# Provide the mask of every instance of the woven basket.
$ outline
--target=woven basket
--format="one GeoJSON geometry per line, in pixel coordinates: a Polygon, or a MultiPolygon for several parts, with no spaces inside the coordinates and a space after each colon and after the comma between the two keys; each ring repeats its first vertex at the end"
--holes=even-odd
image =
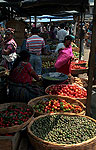
{"type": "Polygon", "coordinates": [[[80,98],[82,99],[77,98],[77,100],[81,102],[86,106],[87,101],[87,97],[86,99],[80,98]]]}
{"type": "Polygon", "coordinates": [[[86,73],[88,72],[88,69],[71,69],[71,73],[72,75],[76,75],[86,73]]]}
{"type": "MultiPolygon", "coordinates": [[[[35,121],[39,119],[40,118],[47,116],[48,114],[47,115],[43,115],[35,118],[35,119],[31,121],[27,127],[28,136],[31,143],[35,148],[35,150],[96,150],[96,135],[95,137],[88,140],[84,142],[76,144],[69,144],[71,145],[65,144],[58,144],[50,142],[45,141],[40,138],[39,138],[32,133],[31,128],[31,127],[34,122],[35,121]]],[[[85,117],[95,122],[96,124],[96,120],[93,119],[87,116],[79,115],[65,114],[68,116],[80,116],[85,117]]],[[[54,115],[55,114],[50,114],[50,115],[54,115]]]]}
{"type": "MultiPolygon", "coordinates": [[[[32,112],[32,114],[31,118],[30,118],[25,122],[20,125],[15,125],[11,127],[1,128],[0,129],[0,134],[12,133],[20,131],[22,129],[27,126],[27,125],[33,118],[34,112],[32,108],[32,107],[29,106],[28,109],[29,107],[32,112]]],[[[25,103],[13,102],[12,103],[8,103],[0,104],[0,111],[4,111],[3,110],[8,108],[8,106],[13,105],[15,105],[19,107],[24,107],[27,105],[25,103]]]]}
{"type": "Polygon", "coordinates": [[[79,63],[81,64],[78,63],[74,65],[78,65],[84,67],[86,66],[86,63],[79,63]]]}
{"type": "MultiPolygon", "coordinates": [[[[76,104],[80,106],[83,110],[82,112],[78,113],[79,114],[84,115],[85,113],[85,106],[83,105],[84,104],[79,101],[75,99],[68,97],[63,96],[51,95],[43,95],[45,96],[41,96],[33,99],[28,102],[28,106],[29,104],[32,108],[32,106],[37,104],[38,102],[47,98],[57,98],[55,99],[60,98],[67,101],[68,103],[72,104],[76,104]]],[[[45,113],[35,112],[35,115],[33,116],[37,116],[47,114],[45,113]]],[[[74,114],[76,113],[72,113],[70,114],[74,114]]],[[[66,115],[66,112],[65,113],[66,115]]],[[[67,111],[67,113],[68,113],[68,112],[67,111]]],[[[70,113],[70,112],[69,111],[69,113],[70,113]]]]}
{"type": "MultiPolygon", "coordinates": [[[[87,101],[86,97],[84,100],[84,98],[78,99],[80,98],[74,98],[75,100],[79,100],[81,102],[85,105],[86,105],[87,101]]],[[[52,86],[56,86],[53,84],[51,85],[47,87],[46,86],[45,92],[48,96],[50,94],[46,92],[48,91],[47,90],[52,86]]],[[[67,96],[65,96],[69,98],[71,97],[67,96]]]]}

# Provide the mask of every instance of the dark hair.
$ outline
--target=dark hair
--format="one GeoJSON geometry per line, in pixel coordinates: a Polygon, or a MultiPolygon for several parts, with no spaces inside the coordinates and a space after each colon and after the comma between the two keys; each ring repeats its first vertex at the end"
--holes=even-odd
{"type": "Polygon", "coordinates": [[[61,29],[64,29],[64,23],[61,23],[60,26],[61,29]]]}
{"type": "Polygon", "coordinates": [[[30,57],[30,53],[26,50],[23,50],[19,53],[19,56],[23,62],[25,60],[29,57],[30,57]]]}
{"type": "Polygon", "coordinates": [[[66,25],[65,30],[68,30],[70,28],[67,26],[66,25]]]}
{"type": "Polygon", "coordinates": [[[31,29],[31,33],[34,34],[38,34],[40,31],[38,28],[34,27],[31,29]]]}
{"type": "Polygon", "coordinates": [[[67,35],[64,39],[64,44],[66,40],[68,40],[72,41],[72,37],[69,35],[67,35]]]}
{"type": "Polygon", "coordinates": [[[11,73],[14,69],[15,68],[16,68],[22,60],[23,61],[24,61],[28,58],[30,58],[30,53],[26,50],[22,50],[18,55],[16,59],[13,64],[13,66],[11,70],[11,73]]]}

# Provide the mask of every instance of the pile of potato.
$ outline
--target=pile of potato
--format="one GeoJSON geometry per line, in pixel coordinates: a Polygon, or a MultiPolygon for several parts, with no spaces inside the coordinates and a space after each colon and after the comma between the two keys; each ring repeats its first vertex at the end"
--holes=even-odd
{"type": "Polygon", "coordinates": [[[88,86],[87,82],[88,81],[83,79],[83,78],[74,77],[68,81],[70,82],[68,83],[72,83],[70,84],[75,83],[79,85],[79,86],[86,87],[88,86]]]}

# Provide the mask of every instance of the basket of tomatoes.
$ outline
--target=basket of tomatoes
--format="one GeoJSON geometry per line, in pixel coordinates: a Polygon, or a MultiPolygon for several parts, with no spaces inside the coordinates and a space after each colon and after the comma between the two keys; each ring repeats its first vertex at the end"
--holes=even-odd
{"type": "Polygon", "coordinates": [[[84,73],[87,73],[88,72],[88,68],[86,67],[81,66],[76,64],[71,64],[71,73],[72,75],[76,75],[84,73]]]}
{"type": "Polygon", "coordinates": [[[20,131],[22,129],[27,126],[28,123],[32,120],[34,113],[33,108],[28,105],[24,103],[14,102],[10,103],[8,103],[0,104],[0,134],[12,133],[20,131]]]}
{"type": "Polygon", "coordinates": [[[86,67],[88,63],[87,61],[83,60],[80,60],[76,61],[72,61],[71,64],[74,65],[80,65],[82,67],[86,67]]]}
{"type": "Polygon", "coordinates": [[[66,96],[72,98],[77,99],[83,103],[84,104],[86,104],[87,96],[87,90],[84,88],[76,84],[55,84],[57,85],[52,85],[48,86],[45,90],[45,93],[49,95],[57,95],[66,96]]]}
{"type": "Polygon", "coordinates": [[[85,107],[83,103],[75,99],[68,97],[63,96],[51,95],[43,95],[45,96],[41,96],[33,99],[28,102],[28,106],[29,104],[32,108],[33,107],[35,114],[34,116],[45,115],[43,114],[50,113],[63,113],[61,112],[65,113],[68,112],[66,113],[83,114],[84,116],[85,112],[85,107]]]}

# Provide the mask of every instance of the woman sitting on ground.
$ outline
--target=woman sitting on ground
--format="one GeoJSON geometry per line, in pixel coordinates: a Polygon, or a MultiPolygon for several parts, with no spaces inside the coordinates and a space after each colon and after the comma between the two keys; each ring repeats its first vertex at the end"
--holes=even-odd
{"type": "Polygon", "coordinates": [[[34,85],[33,84],[32,82],[33,78],[38,81],[40,81],[40,78],[39,77],[35,72],[33,68],[29,62],[30,55],[28,51],[24,50],[18,55],[18,56],[13,65],[13,67],[10,72],[9,79],[9,95],[10,99],[12,99],[16,101],[20,101],[27,102],[32,98],[37,97],[35,96],[40,96],[40,90],[38,86],[34,85]]]}

